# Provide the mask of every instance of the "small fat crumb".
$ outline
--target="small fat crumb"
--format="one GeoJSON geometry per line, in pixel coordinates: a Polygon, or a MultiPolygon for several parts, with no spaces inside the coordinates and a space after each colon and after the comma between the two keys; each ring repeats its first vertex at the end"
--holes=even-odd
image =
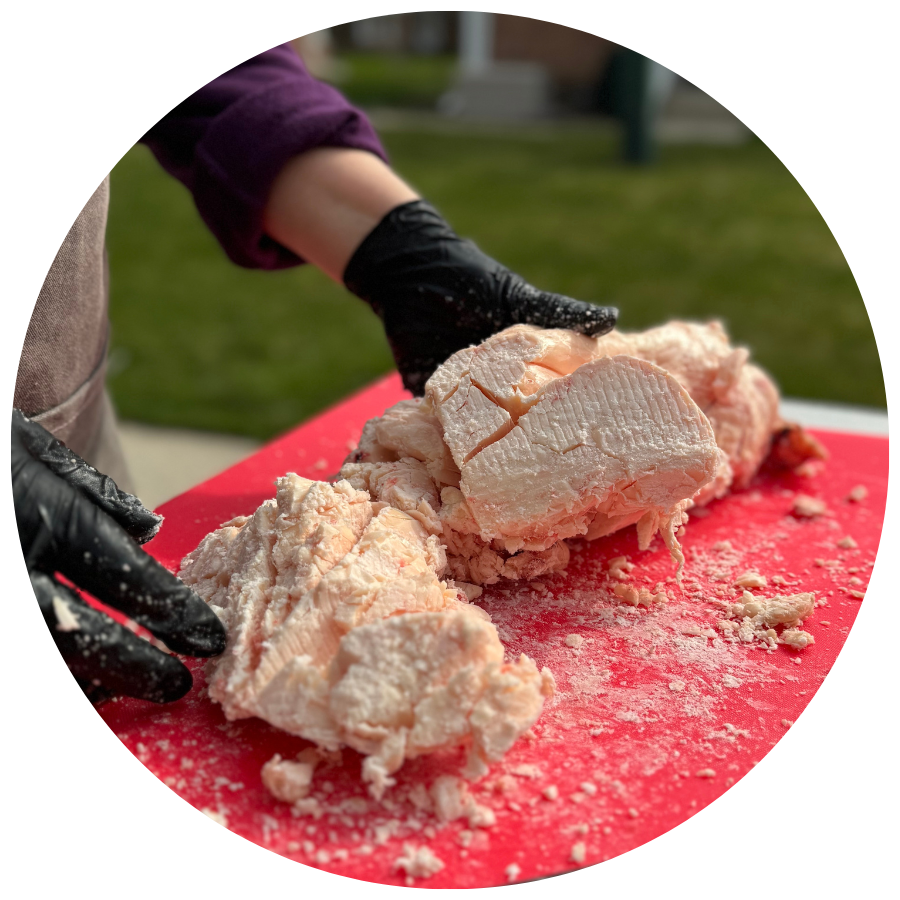
{"type": "Polygon", "coordinates": [[[483,589],[477,585],[464,582],[456,581],[455,586],[467,599],[470,603],[471,602],[479,598],[483,593],[483,589]]]}
{"type": "Polygon", "coordinates": [[[715,543],[712,547],[713,551],[720,552],[729,552],[733,550],[733,546],[730,541],[724,540],[715,543]]]}
{"type": "Polygon", "coordinates": [[[559,798],[559,793],[558,789],[555,785],[551,785],[543,789],[542,793],[546,800],[554,801],[559,798]]]}
{"type": "Polygon", "coordinates": [[[849,595],[855,599],[859,600],[863,600],[865,596],[865,593],[858,590],[852,589],[848,591],[849,595]]]}
{"type": "Polygon", "coordinates": [[[496,793],[503,794],[510,793],[515,787],[515,780],[509,775],[503,775],[494,782],[493,789],[496,793]]]}
{"type": "Polygon", "coordinates": [[[521,873],[521,868],[516,863],[512,863],[506,867],[505,872],[506,878],[508,882],[512,882],[516,881],[521,873]]]}
{"type": "Polygon", "coordinates": [[[740,575],[734,582],[734,586],[744,589],[764,588],[768,585],[766,577],[755,571],[749,570],[740,575]]]}
{"type": "Polygon", "coordinates": [[[858,485],[851,489],[847,496],[848,501],[858,503],[866,499],[868,495],[868,489],[863,485],[858,485]]]}
{"type": "Polygon", "coordinates": [[[637,606],[640,598],[639,591],[633,586],[629,584],[618,584],[613,589],[614,594],[623,602],[632,606],[637,606]]]}
{"type": "Polygon", "coordinates": [[[597,786],[590,782],[582,782],[580,785],[581,791],[590,796],[594,796],[597,792],[597,786]]]}
{"type": "Polygon", "coordinates": [[[710,778],[715,777],[716,773],[714,769],[710,768],[705,768],[696,772],[696,777],[701,778],[710,778]]]}
{"type": "Polygon", "coordinates": [[[395,871],[402,870],[411,878],[429,878],[444,868],[444,863],[426,846],[417,847],[411,844],[404,844],[404,853],[394,861],[393,867],[395,871]]]}
{"type": "Polygon", "coordinates": [[[668,596],[661,589],[654,594],[645,587],[637,588],[630,584],[619,584],[614,586],[613,593],[623,602],[629,605],[634,606],[642,605],[648,607],[652,605],[662,605],[668,602],[668,596]]]}
{"type": "Polygon", "coordinates": [[[296,801],[291,808],[291,814],[295,817],[301,817],[310,816],[318,820],[323,814],[323,810],[321,805],[317,799],[313,797],[306,797],[296,801]]]}
{"type": "Polygon", "coordinates": [[[431,811],[433,807],[432,799],[424,783],[416,782],[410,790],[409,797],[410,801],[416,809],[424,811],[431,811]]]}
{"type": "Polygon", "coordinates": [[[796,517],[805,518],[812,518],[824,515],[827,511],[827,506],[824,501],[802,494],[798,494],[795,499],[792,508],[792,512],[796,517]]]}
{"type": "Polygon", "coordinates": [[[261,772],[262,781],[267,790],[277,799],[287,803],[294,803],[308,796],[314,772],[314,765],[308,762],[285,760],[277,753],[263,765],[261,772]]]}
{"type": "Polygon", "coordinates": [[[584,642],[584,638],[578,634],[573,633],[567,635],[565,639],[565,643],[568,647],[576,649],[580,648],[584,642]]]}
{"type": "Polygon", "coordinates": [[[496,816],[493,810],[488,807],[473,803],[467,813],[468,818],[468,822],[471,828],[488,828],[493,827],[496,823],[496,816]]]}
{"type": "Polygon", "coordinates": [[[805,631],[793,628],[783,630],[780,638],[780,642],[796,650],[802,650],[816,642],[813,635],[805,631]]]}
{"type": "Polygon", "coordinates": [[[793,721],[785,718],[783,718],[780,724],[784,727],[786,728],[790,728],[794,723],[793,721]]]}
{"type": "Polygon", "coordinates": [[[54,595],[52,599],[52,608],[57,621],[56,630],[62,632],[80,631],[80,625],[78,619],[74,614],[67,601],[62,597],[54,595]]]}
{"type": "Polygon", "coordinates": [[[429,792],[438,819],[442,822],[450,822],[465,817],[470,828],[493,826],[496,822],[495,813],[489,808],[478,804],[469,792],[468,787],[463,780],[454,776],[444,775],[436,779],[429,792]]]}
{"type": "Polygon", "coordinates": [[[626,580],[635,567],[634,563],[629,562],[626,556],[619,556],[610,560],[608,566],[609,574],[614,578],[621,581],[626,580]]]}
{"type": "Polygon", "coordinates": [[[321,471],[327,468],[328,464],[324,458],[319,458],[316,462],[312,464],[311,468],[317,471],[321,471]]]}
{"type": "Polygon", "coordinates": [[[533,764],[521,764],[510,770],[512,774],[521,777],[535,779],[541,777],[541,771],[539,767],[533,764]]]}
{"type": "Polygon", "coordinates": [[[681,681],[671,681],[668,686],[671,691],[678,693],[684,691],[686,686],[685,682],[681,681]]]}
{"type": "Polygon", "coordinates": [[[857,542],[852,538],[854,537],[848,535],[842,538],[837,542],[837,546],[842,549],[853,549],[858,547],[857,542]]]}
{"type": "Polygon", "coordinates": [[[584,842],[576,842],[571,849],[571,860],[579,865],[584,863],[586,856],[586,847],[584,842]]]}
{"type": "Polygon", "coordinates": [[[556,683],[554,675],[547,666],[541,668],[541,683],[540,692],[543,697],[548,699],[554,696],[556,689],[556,683]]]}
{"type": "Polygon", "coordinates": [[[722,678],[722,683],[724,687],[729,688],[736,688],[741,686],[742,682],[738,679],[732,675],[725,673],[722,678]]]}
{"type": "Polygon", "coordinates": [[[208,817],[221,826],[227,828],[228,824],[227,816],[220,810],[212,810],[208,808],[200,810],[208,817]]]}

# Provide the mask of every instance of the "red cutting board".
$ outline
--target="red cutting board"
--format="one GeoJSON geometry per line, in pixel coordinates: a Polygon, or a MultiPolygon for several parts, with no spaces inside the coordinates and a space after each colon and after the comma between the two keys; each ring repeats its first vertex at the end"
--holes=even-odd
{"type": "MultiPolygon", "coordinates": [[[[874,562],[882,526],[888,478],[888,440],[833,432],[816,432],[832,456],[814,477],[764,474],[749,488],[693,515],[684,539],[687,561],[683,589],[672,584],[673,564],[658,539],[648,552],[638,552],[634,528],[591,544],[575,542],[568,572],[527,584],[506,583],[488,588],[480,601],[490,613],[511,656],[524,652],[553,671],[559,687],[528,738],[521,740],[472,790],[479,802],[495,810],[496,825],[474,830],[461,821],[443,825],[409,801],[409,786],[459,769],[460,752],[407,762],[384,807],[369,801],[359,780],[360,756],[345,750],[342,762],[319,768],[313,785],[321,816],[296,816],[263,789],[259,769],[276,751],[288,759],[308,744],[255,719],[229,723],[206,695],[201,664],[192,662],[195,689],[181,702],[163,707],[126,699],[104,706],[99,713],[134,754],[172,789],[239,835],[301,863],[350,877],[391,884],[411,883],[394,865],[406,844],[429,847],[445,868],[415,885],[436,888],[489,886],[551,875],[606,860],[661,835],[715,800],[770,750],[806,706],[832,666],[854,620],[874,562]],[[772,653],[704,635],[722,616],[708,598],[732,595],[732,580],[750,568],[769,577],[768,594],[815,590],[821,604],[805,625],[816,643],[801,653],[780,646],[772,653]],[[670,602],[662,608],[633,608],[617,603],[607,561],[621,554],[636,564],[631,583],[649,586],[665,580],[670,602]],[[790,514],[797,492],[826,500],[828,514],[804,521],[790,514]],[[859,484],[867,489],[867,498],[853,503],[847,496],[859,484]],[[578,649],[565,643],[573,633],[584,640],[578,649]],[[848,536],[859,546],[838,546],[848,536]],[[776,588],[773,575],[787,583],[776,588]]],[[[288,471],[323,479],[335,472],[367,420],[406,395],[394,375],[260,450],[254,456],[164,505],[165,525],[148,549],[172,570],[205,534],[236,514],[248,514],[274,493],[273,480],[288,471]]]]}

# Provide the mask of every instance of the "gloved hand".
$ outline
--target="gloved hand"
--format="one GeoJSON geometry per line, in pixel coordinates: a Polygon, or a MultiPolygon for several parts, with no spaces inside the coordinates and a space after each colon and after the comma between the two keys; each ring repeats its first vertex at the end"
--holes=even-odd
{"type": "Polygon", "coordinates": [[[405,387],[415,395],[423,395],[426,380],[450,355],[512,325],[521,323],[550,328],[566,328],[591,336],[603,335],[615,326],[618,309],[597,306],[552,293],[540,291],[480,251],[472,242],[460,239],[431,205],[420,200],[397,206],[369,234],[351,257],[343,276],[346,288],[370,304],[381,318],[405,387]]]}
{"type": "Polygon", "coordinates": [[[122,694],[162,703],[179,699],[192,687],[191,672],[175,657],[165,653],[90,606],[55,577],[56,572],[110,606],[122,611],[177,653],[198,656],[214,656],[225,650],[225,630],[213,611],[186,586],[138,546],[156,535],[163,518],[145,509],[137,498],[118,489],[110,478],[101,474],[19,411],[12,410],[12,476],[14,503],[23,553],[40,608],[60,652],[79,684],[94,703],[122,694]]]}

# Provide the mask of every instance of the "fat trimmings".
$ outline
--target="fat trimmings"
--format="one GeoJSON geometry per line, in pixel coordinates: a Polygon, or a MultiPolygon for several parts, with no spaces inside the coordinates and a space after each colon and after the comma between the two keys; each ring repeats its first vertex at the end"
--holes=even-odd
{"type": "MultiPolygon", "coordinates": [[[[225,523],[183,560],[181,575],[215,610],[229,631],[226,653],[208,664],[209,692],[231,720],[256,715],[329,751],[347,745],[364,754],[363,777],[379,798],[405,759],[462,744],[469,749],[465,777],[476,777],[530,728],[553,689],[552,675],[523,655],[509,663],[490,618],[472,603],[483,585],[506,579],[529,579],[567,566],[569,537],[594,539],[635,523],[642,550],[659,531],[681,571],[684,560],[677,536],[690,508],[750,479],[779,433],[784,460],[817,453],[799,431],[779,431],[776,389],[763,373],[748,364],[746,350],[731,348],[721,326],[673,323],[641,334],[612,333],[597,339],[519,324],[450,357],[428,381],[424,400],[402,401],[368,424],[335,485],[288,475],[277,481],[277,495],[251,515],[225,523]]],[[[812,641],[796,627],[805,613],[797,597],[760,600],[747,593],[720,628],[734,640],[779,641],[800,648],[812,641]],[[780,639],[772,627],[787,628],[780,639]]],[[[273,758],[263,777],[273,794],[296,804],[306,803],[313,763],[273,758]]],[[[615,593],[627,605],[663,604],[668,599],[661,585],[651,591],[628,584],[633,565],[621,556],[608,565],[615,593]]],[[[749,571],[736,580],[740,587],[765,588],[765,577],[749,571]]],[[[566,644],[577,651],[582,637],[570,634],[566,644]]]]}
{"type": "Polygon", "coordinates": [[[637,522],[640,547],[645,548],[659,530],[679,564],[683,561],[676,535],[694,495],[715,479],[725,463],[709,421],[677,380],[652,363],[624,355],[608,357],[595,340],[565,331],[516,326],[454,355],[432,375],[423,401],[403,401],[366,425],[359,446],[340,472],[351,484],[414,515],[445,544],[451,574],[459,580],[480,584],[506,579],[530,578],[565,567],[570,556],[564,539],[583,535],[591,540],[637,522]]]}

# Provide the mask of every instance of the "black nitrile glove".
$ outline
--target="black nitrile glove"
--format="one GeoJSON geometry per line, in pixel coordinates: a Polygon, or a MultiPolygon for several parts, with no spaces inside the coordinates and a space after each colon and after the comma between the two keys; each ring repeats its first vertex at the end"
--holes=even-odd
{"type": "Polygon", "coordinates": [[[549,328],[567,328],[592,337],[603,334],[615,327],[618,309],[598,306],[537,289],[480,251],[474,243],[459,238],[432,206],[420,200],[398,206],[387,215],[359,246],[344,271],[344,283],[350,291],[370,304],[382,321],[405,387],[415,395],[423,395],[425,383],[437,367],[458,350],[477,343],[514,324],[529,324],[549,328]]]}
{"type": "Polygon", "coordinates": [[[143,507],[137,498],[118,489],[113,481],[97,471],[19,411],[13,409],[11,458],[14,502],[20,540],[33,587],[42,612],[62,656],[83,689],[95,703],[118,693],[162,703],[180,699],[191,687],[192,677],[182,662],[151,645],[88,604],[55,577],[56,572],[110,606],[123,612],[176,652],[196,656],[214,656],[225,650],[225,630],[213,611],[185,585],[138,546],[157,534],[162,518],[143,507]]]}

